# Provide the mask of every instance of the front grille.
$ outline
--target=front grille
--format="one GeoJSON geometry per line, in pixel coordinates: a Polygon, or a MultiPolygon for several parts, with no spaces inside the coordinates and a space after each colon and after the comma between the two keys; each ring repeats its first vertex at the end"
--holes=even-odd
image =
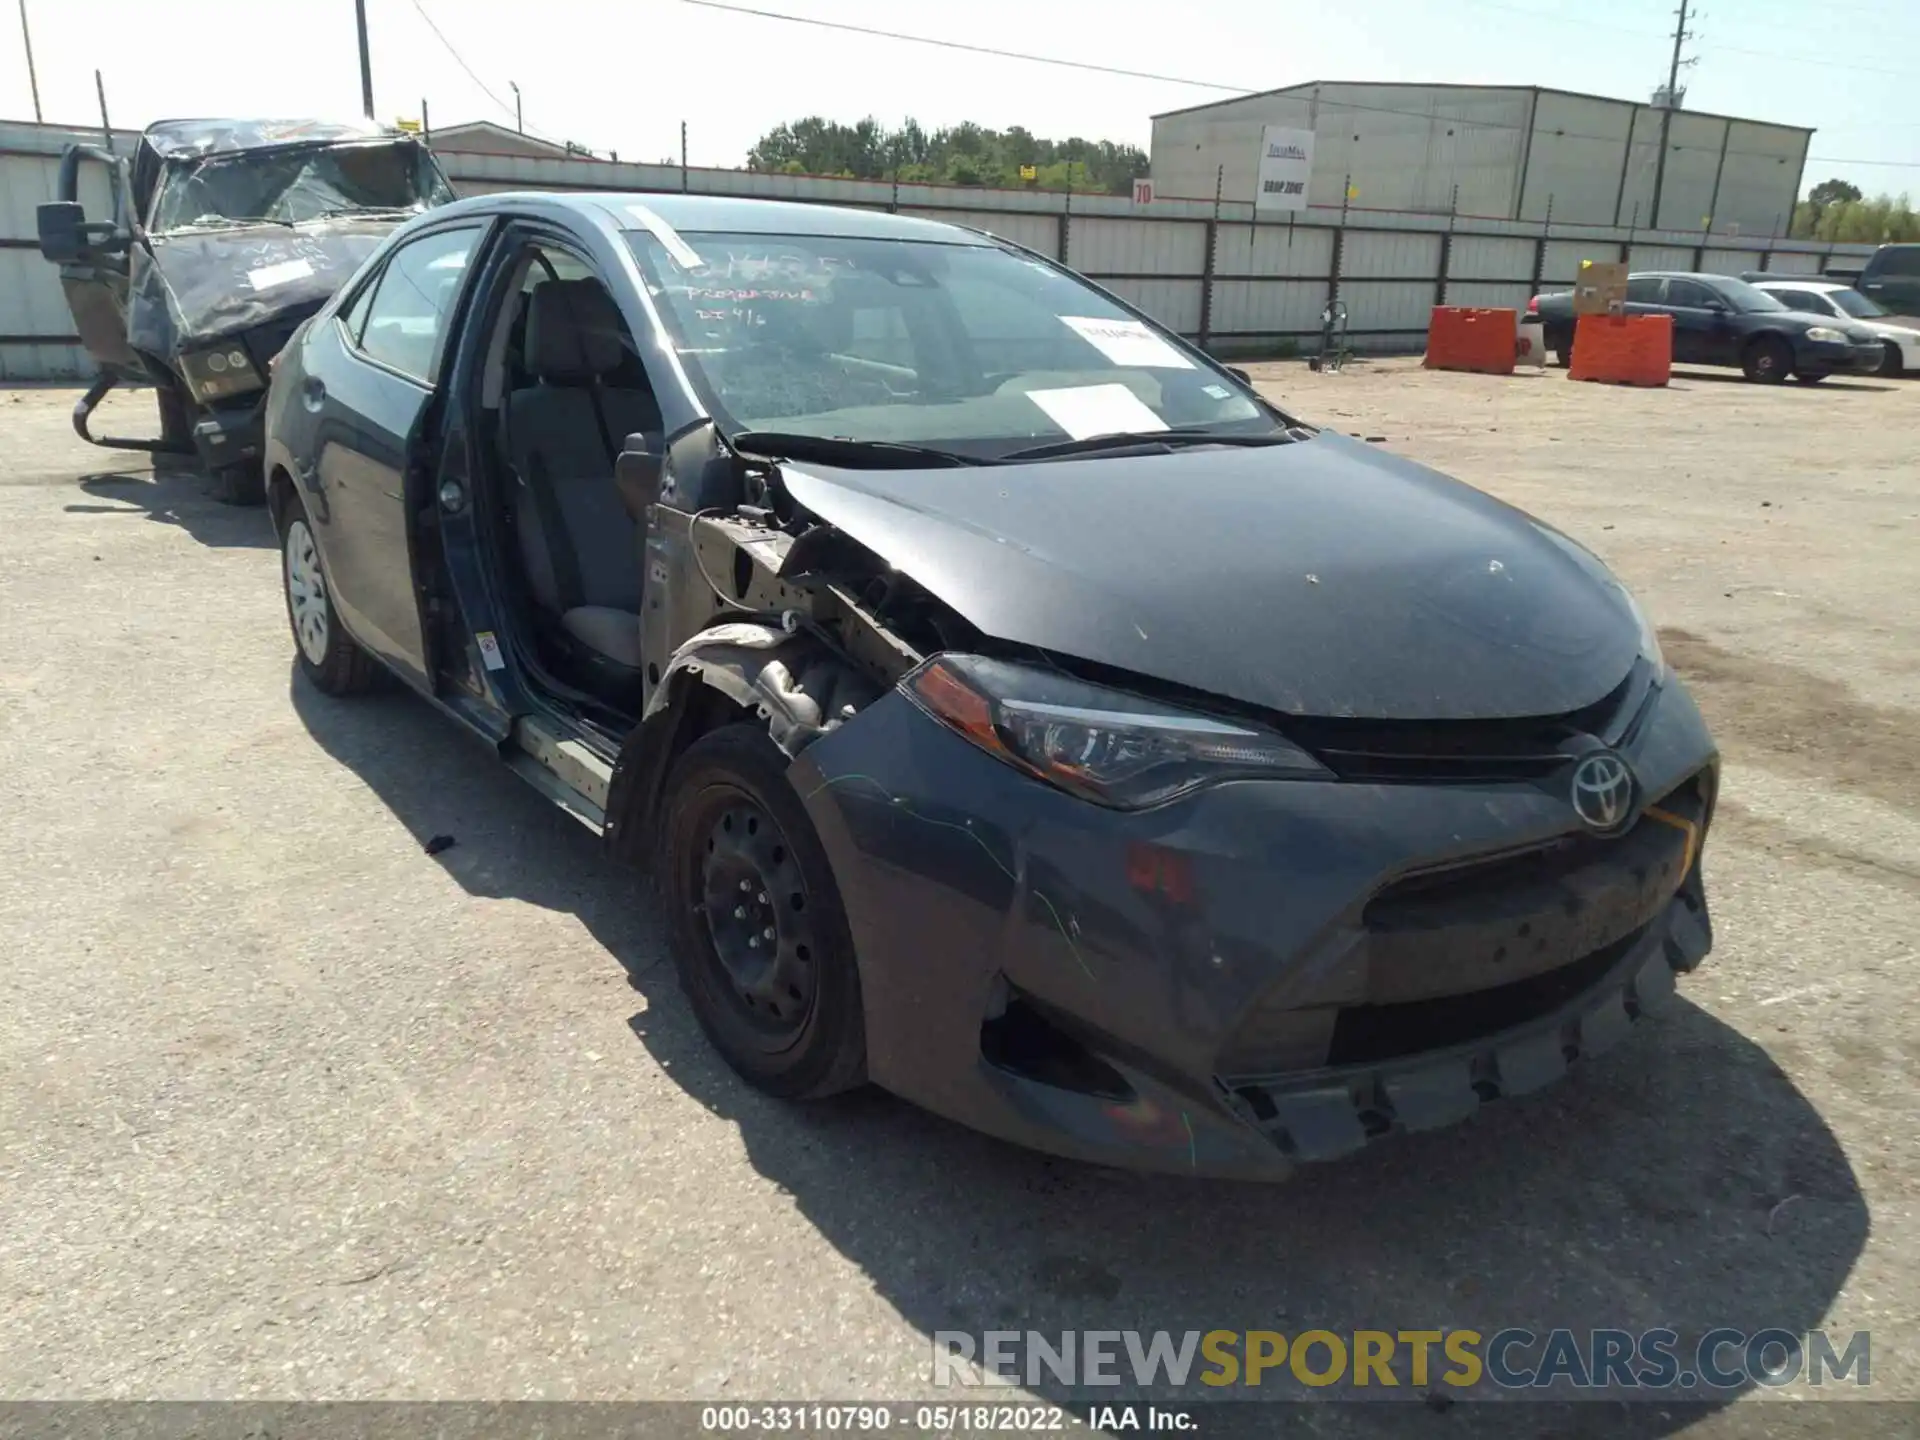
{"type": "Polygon", "coordinates": [[[1476,992],[1401,1003],[1345,1007],[1338,1013],[1326,1061],[1328,1067],[1367,1065],[1464,1044],[1553,1013],[1595,984],[1636,945],[1645,932],[1644,925],[1608,945],[1566,965],[1504,985],[1476,992]]]}
{"type": "Polygon", "coordinates": [[[1569,743],[1587,735],[1621,744],[1650,694],[1648,669],[1642,661],[1603,699],[1578,711],[1553,716],[1479,721],[1392,721],[1312,718],[1286,721],[1285,732],[1342,779],[1386,783],[1479,783],[1541,779],[1567,763],[1569,743]]]}

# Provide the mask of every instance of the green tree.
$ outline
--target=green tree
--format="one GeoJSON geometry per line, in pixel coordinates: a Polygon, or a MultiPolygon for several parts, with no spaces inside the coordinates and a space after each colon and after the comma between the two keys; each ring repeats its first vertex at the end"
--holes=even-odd
{"type": "Polygon", "coordinates": [[[1823,182],[1811,188],[1807,198],[1813,205],[1823,208],[1837,202],[1854,202],[1862,199],[1863,195],[1860,189],[1848,182],[1835,178],[1823,182]]]}
{"type": "Polygon", "coordinates": [[[850,126],[815,116],[784,123],[767,132],[748,152],[748,168],[755,171],[841,175],[864,179],[1015,188],[1028,184],[1019,177],[1023,165],[1037,169],[1036,187],[1089,193],[1128,194],[1134,179],[1147,173],[1148,156],[1136,146],[1073,137],[1061,142],[1037,137],[1021,126],[998,132],[970,122],[929,133],[911,117],[892,130],[870,117],[850,126]]]}

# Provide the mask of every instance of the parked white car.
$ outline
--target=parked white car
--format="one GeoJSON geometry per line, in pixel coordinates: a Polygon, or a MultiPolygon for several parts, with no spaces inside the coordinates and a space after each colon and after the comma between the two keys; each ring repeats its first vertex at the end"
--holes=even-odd
{"type": "Polygon", "coordinates": [[[1843,318],[1873,333],[1886,347],[1886,356],[1879,373],[1896,376],[1904,372],[1920,372],[1920,330],[1891,322],[1886,311],[1873,300],[1850,286],[1814,277],[1754,279],[1756,287],[1767,292],[1793,310],[1843,318]]]}

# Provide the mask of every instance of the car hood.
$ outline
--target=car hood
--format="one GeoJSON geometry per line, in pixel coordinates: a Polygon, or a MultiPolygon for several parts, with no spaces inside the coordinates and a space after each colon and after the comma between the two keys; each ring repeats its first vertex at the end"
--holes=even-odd
{"type": "Polygon", "coordinates": [[[1381,719],[1488,719],[1566,714],[1602,699],[1628,675],[1640,649],[1640,626],[1629,599],[1595,558],[1556,531],[1479,491],[1405,459],[1328,431],[1308,441],[1253,449],[1207,448],[1164,454],[941,470],[850,470],[787,462],[780,467],[791,497],[938,597],[988,636],[1292,714],[1381,719]]]}
{"type": "Polygon", "coordinates": [[[130,277],[129,336],[134,348],[169,358],[203,343],[257,327],[331,297],[406,216],[382,212],[305,222],[297,226],[251,225],[178,230],[151,237],[149,247],[134,247],[130,277]]]}

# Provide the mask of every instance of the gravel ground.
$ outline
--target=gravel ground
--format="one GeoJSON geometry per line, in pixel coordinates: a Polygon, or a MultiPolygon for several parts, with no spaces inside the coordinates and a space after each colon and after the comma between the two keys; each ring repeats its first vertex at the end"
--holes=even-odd
{"type": "MultiPolygon", "coordinates": [[[[197,477],[146,472],[71,436],[68,391],[0,392],[0,929],[10,961],[0,1004],[0,1398],[836,1398],[925,1396],[934,1329],[1584,1327],[1872,1329],[1874,1395],[1920,1400],[1919,1017],[1912,1002],[1920,905],[1919,382],[1760,389],[1702,372],[1655,392],[1573,384],[1559,371],[1494,380],[1387,361],[1317,377],[1298,365],[1255,367],[1263,387],[1306,417],[1372,438],[1528,508],[1596,548],[1643,597],[1726,750],[1726,801],[1707,859],[1719,946],[1673,1015],[1547,1093],[1271,1189],[1113,1175],[1014,1151],[876,1094],[797,1111],[753,1095],[709,1055],[675,986],[650,901],[578,828],[405,694],[334,704],[294,679],[266,516],[207,501],[197,477]]],[[[1731,1432],[1752,1404],[1706,1416],[1698,1433],[1731,1432]]]]}

